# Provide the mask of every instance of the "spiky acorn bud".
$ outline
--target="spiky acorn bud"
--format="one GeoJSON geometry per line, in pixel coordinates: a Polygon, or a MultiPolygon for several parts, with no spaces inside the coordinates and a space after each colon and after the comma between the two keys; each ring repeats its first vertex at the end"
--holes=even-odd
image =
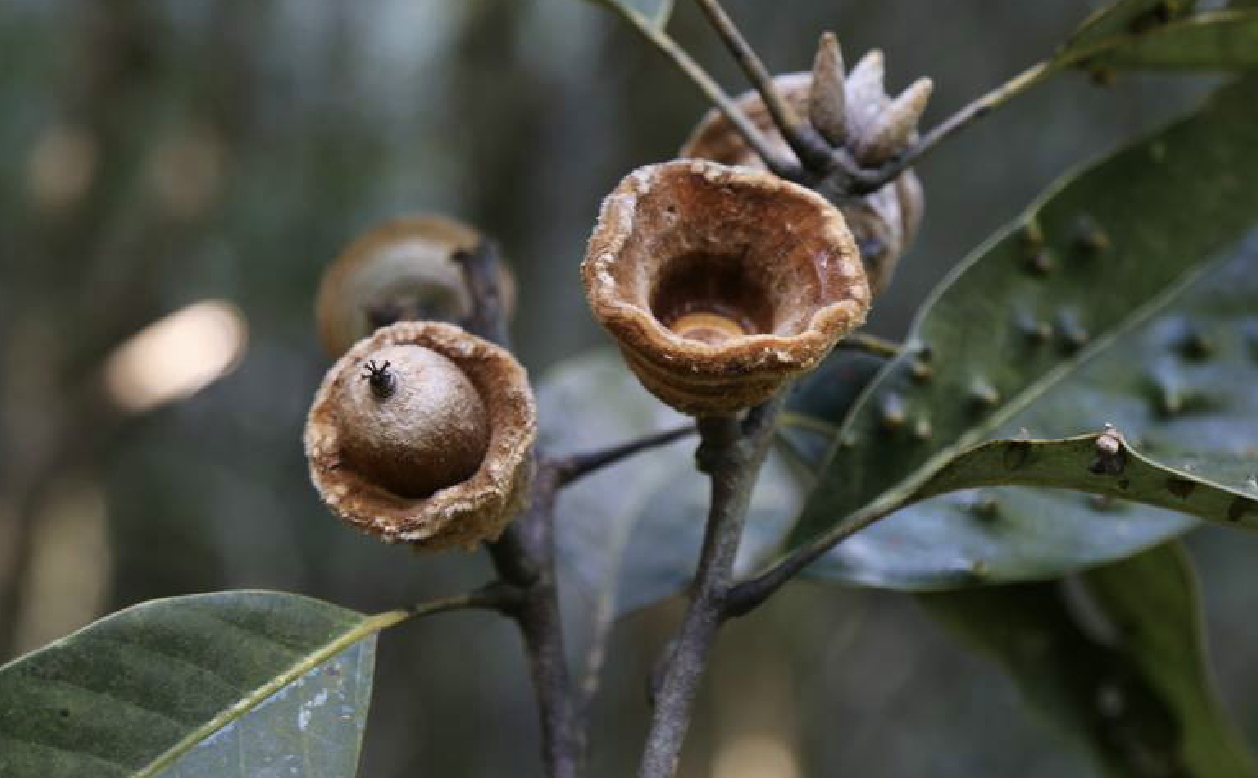
{"type": "MultiPolygon", "coordinates": [[[[893,100],[884,90],[884,54],[876,49],[868,53],[846,74],[837,40],[829,32],[822,37],[812,73],[796,73],[777,76],[773,82],[784,99],[801,115],[807,115],[822,137],[837,148],[845,148],[860,165],[873,168],[905,150],[916,140],[918,123],[933,88],[931,79],[919,79],[893,100]]],[[[898,260],[915,237],[925,205],[921,185],[913,171],[909,169],[877,192],[836,202],[856,239],[874,295],[886,290],[898,260]]],[[[714,109],[705,116],[680,152],[680,156],[708,159],[726,164],[765,169],[763,162],[719,111],[714,109]]],[[[758,93],[751,91],[736,99],[740,108],[783,156],[793,159],[793,152],[778,132],[758,93]]]]}

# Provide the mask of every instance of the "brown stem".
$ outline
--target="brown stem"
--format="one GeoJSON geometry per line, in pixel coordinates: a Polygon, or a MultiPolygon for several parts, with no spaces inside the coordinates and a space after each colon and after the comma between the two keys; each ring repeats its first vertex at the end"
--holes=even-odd
{"type": "Polygon", "coordinates": [[[781,403],[779,398],[751,412],[745,425],[732,416],[705,417],[698,420],[701,442],[698,453],[700,467],[711,477],[711,501],[703,545],[682,626],[665,659],[654,695],[654,712],[640,770],[640,778],[671,778],[675,773],[701,679],[718,632],[725,617],[725,602],[753,488],[764,460],[781,403]]]}
{"type": "Polygon", "coordinates": [[[851,184],[854,194],[864,194],[878,190],[896,178],[941,144],[945,140],[989,114],[998,107],[1019,95],[1066,65],[1064,61],[1055,59],[1039,62],[995,89],[969,103],[925,134],[922,138],[906,151],[877,168],[857,171],[851,184]]]}
{"type": "Polygon", "coordinates": [[[505,348],[509,348],[509,335],[507,327],[507,320],[499,278],[500,253],[496,244],[489,240],[484,240],[470,250],[456,252],[451,259],[462,265],[463,273],[473,303],[471,313],[464,325],[468,331],[505,348]]]}
{"type": "Polygon", "coordinates": [[[522,601],[522,592],[517,588],[501,581],[494,581],[476,590],[467,593],[411,605],[404,608],[410,618],[422,618],[426,616],[457,610],[470,610],[477,609],[498,611],[507,614],[513,612],[522,601]]]}
{"type": "MultiPolygon", "coordinates": [[[[554,562],[553,515],[559,482],[556,469],[543,463],[537,473],[529,509],[519,520],[520,533],[512,543],[516,553],[529,560],[536,574],[530,581],[507,581],[522,587],[523,598],[512,612],[524,640],[537,699],[542,732],[542,755],[547,774],[553,778],[576,778],[581,748],[580,722],[566,660],[554,562]]],[[[500,552],[494,554],[495,563],[504,579],[513,574],[514,565],[502,565],[500,552]]]]}
{"type": "Polygon", "coordinates": [[[564,487],[586,475],[645,451],[672,443],[694,433],[697,429],[692,425],[688,424],[683,426],[648,435],[603,449],[555,458],[551,461],[558,473],[560,487],[564,487]]]}
{"type": "Polygon", "coordinates": [[[609,8],[622,17],[640,34],[670,60],[701,91],[711,104],[717,107],[753,151],[763,159],[767,167],[778,176],[792,180],[799,178],[800,170],[797,164],[775,150],[764,135],[706,71],[680,46],[668,35],[626,4],[617,2],[609,4],[609,8]]]}
{"type": "Polygon", "coordinates": [[[836,348],[855,351],[861,351],[878,357],[893,358],[898,357],[904,348],[901,344],[871,335],[863,333],[854,333],[846,336],[837,344],[836,348]]]}
{"type": "MultiPolygon", "coordinates": [[[[580,721],[565,656],[563,629],[559,610],[554,543],[554,512],[556,496],[561,481],[558,469],[540,453],[534,453],[535,473],[528,509],[493,542],[486,546],[501,581],[517,589],[520,596],[509,611],[520,629],[528,659],[537,701],[542,733],[542,759],[549,778],[576,778],[581,755],[580,721]]],[[[499,282],[497,249],[487,240],[473,250],[457,254],[472,301],[472,313],[465,325],[470,332],[509,349],[509,338],[499,282]]]]}
{"type": "Polygon", "coordinates": [[[697,0],[699,5],[746,76],[756,89],[782,137],[807,168],[814,170],[828,170],[834,167],[831,148],[809,122],[800,119],[794,110],[780,95],[768,70],[724,9],[718,0],[697,0]]]}
{"type": "Polygon", "coordinates": [[[902,502],[896,502],[892,508],[881,507],[877,502],[868,509],[856,513],[829,531],[795,550],[761,573],[732,587],[725,602],[726,618],[741,617],[762,604],[785,584],[843,541],[893,512],[901,506],[902,502]]]}

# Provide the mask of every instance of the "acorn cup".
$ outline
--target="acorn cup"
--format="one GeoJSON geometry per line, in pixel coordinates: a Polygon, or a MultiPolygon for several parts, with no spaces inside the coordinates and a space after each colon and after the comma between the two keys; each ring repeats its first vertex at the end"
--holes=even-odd
{"type": "MultiPolygon", "coordinates": [[[[400,321],[442,321],[459,324],[467,320],[472,311],[472,301],[456,257],[460,253],[476,250],[486,239],[475,229],[458,221],[435,214],[416,214],[385,221],[356,238],[324,272],[315,305],[319,336],[329,355],[335,358],[380,327],[400,321]]],[[[497,265],[505,312],[509,319],[514,307],[515,285],[509,269],[501,261],[497,265]]]]}
{"type": "MultiPolygon", "coordinates": [[[[806,116],[826,141],[836,148],[846,148],[862,167],[875,167],[908,149],[917,137],[917,125],[934,86],[929,78],[918,79],[895,99],[886,94],[884,84],[884,59],[881,51],[871,50],[847,74],[836,38],[828,32],[822,37],[812,73],[801,72],[776,76],[773,85],[799,116],[806,116]]],[[[877,191],[836,203],[843,213],[859,247],[873,294],[878,295],[886,289],[901,255],[912,244],[923,216],[924,198],[921,183],[911,168],[877,191]]],[[[680,157],[708,159],[725,164],[766,169],[763,162],[719,111],[713,108],[703,118],[681,150],[680,157]]],[[[782,156],[794,159],[794,153],[778,131],[758,92],[750,91],[737,98],[736,104],[782,156]]]]}
{"type": "Polygon", "coordinates": [[[351,524],[386,541],[408,543],[422,549],[473,548],[482,541],[495,539],[525,501],[532,470],[531,448],[536,436],[536,408],[526,373],[510,353],[451,324],[435,322],[402,322],[383,328],[351,347],[327,373],[308,415],[304,439],[312,480],[327,506],[351,524]]]}
{"type": "Polygon", "coordinates": [[[693,415],[731,414],[770,399],[789,379],[816,366],[843,335],[862,324],[871,298],[854,241],[841,213],[818,194],[764,172],[698,160],[679,160],[641,168],[627,176],[604,202],[582,266],[586,294],[596,318],[617,341],[629,365],[646,388],[671,407],[693,415]]]}

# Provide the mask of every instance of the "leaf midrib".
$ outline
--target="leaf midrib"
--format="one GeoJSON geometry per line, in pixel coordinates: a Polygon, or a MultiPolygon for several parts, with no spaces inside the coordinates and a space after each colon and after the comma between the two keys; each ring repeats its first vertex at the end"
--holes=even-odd
{"type": "Polygon", "coordinates": [[[407,619],[411,614],[404,610],[396,610],[365,618],[357,625],[321,647],[306,654],[273,678],[218,714],[203,725],[195,729],[135,774],[135,778],[150,778],[171,765],[190,750],[222,729],[249,713],[286,686],[360,640],[407,619]]]}
{"type": "MultiPolygon", "coordinates": [[[[1213,258],[1188,269],[1159,294],[1137,308],[1083,348],[1034,380],[980,422],[961,434],[951,443],[940,448],[915,469],[839,522],[840,526],[862,517],[878,514],[889,514],[910,503],[916,491],[948,464],[1008,421],[1085,364],[1103,353],[1121,337],[1171,304],[1198,281],[1227,260],[1226,249],[1219,249],[1213,258]]],[[[1073,179],[1066,177],[1059,185],[1052,187],[1028,210],[1027,215],[991,238],[975,252],[971,261],[962,263],[939,286],[923,308],[913,326],[913,346],[921,345],[917,337],[938,298],[974,263],[986,256],[990,249],[1034,220],[1041,207],[1073,179]]],[[[886,378],[908,361],[916,358],[916,348],[906,348],[904,353],[887,364],[866,388],[845,419],[840,437],[849,433],[869,401],[882,387],[886,378]]],[[[824,472],[830,465],[837,452],[837,440],[819,471],[824,472]]],[[[1230,245],[1236,245],[1245,241],[1248,233],[1230,245]]]]}

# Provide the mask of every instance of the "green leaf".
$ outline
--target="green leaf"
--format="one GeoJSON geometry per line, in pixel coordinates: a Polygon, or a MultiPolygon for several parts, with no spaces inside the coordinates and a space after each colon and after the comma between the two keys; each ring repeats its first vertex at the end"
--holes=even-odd
{"type": "MultiPolygon", "coordinates": [[[[1139,328],[1120,337],[1115,344],[1003,426],[1001,434],[1063,435],[1115,422],[1141,451],[1178,470],[1249,492],[1258,464],[1253,418],[1258,418],[1258,359],[1258,278],[1253,271],[1255,251],[1252,239],[1233,259],[1205,274],[1172,305],[1139,328]]],[[[997,488],[956,494],[909,507],[844,543],[813,572],[871,584],[911,589],[942,588],[984,581],[1008,581],[1051,577],[1134,553],[1193,525],[1186,515],[1105,499],[1099,500],[1070,492],[997,488]]]]}
{"type": "Polygon", "coordinates": [[[1178,544],[1169,544],[1118,563],[1087,571],[1083,577],[1085,587],[1114,630],[1116,643],[1175,713],[1179,724],[1177,745],[1191,776],[1256,776],[1258,771],[1250,753],[1217,697],[1205,641],[1196,576],[1190,559],[1178,544]]]}
{"type": "Polygon", "coordinates": [[[120,611],[0,669],[0,775],[56,777],[63,776],[202,776],[251,778],[271,772],[333,778],[354,775],[369,701],[376,632],[407,617],[402,611],[369,617],[319,601],[290,594],[242,591],[190,596],[153,601],[120,611]]]}
{"type": "Polygon", "coordinates": [[[914,500],[967,488],[998,485],[1019,485],[1073,489],[1167,508],[1217,522],[1258,529],[1258,483],[1235,459],[1219,457],[1208,460],[1214,470],[1227,475],[1231,485],[1208,479],[1198,472],[1173,469],[1151,459],[1122,442],[1116,433],[1100,433],[1059,440],[996,440],[976,447],[955,458],[920,489],[914,500]],[[1118,447],[1115,453],[1100,450],[1100,442],[1113,441],[1118,447]]]}
{"type": "Polygon", "coordinates": [[[1062,48],[1063,53],[1112,39],[1117,36],[1131,34],[1161,26],[1190,14],[1197,4],[1195,0],[1119,0],[1092,13],[1073,32],[1062,48]]]}
{"type": "Polygon", "coordinates": [[[779,438],[793,461],[802,466],[802,472],[811,479],[811,472],[825,456],[839,424],[888,361],[885,357],[839,347],[834,350],[819,367],[799,380],[793,389],[779,423],[779,438]]]}
{"type": "Polygon", "coordinates": [[[607,7],[623,16],[630,16],[647,22],[649,26],[662,30],[666,27],[670,18],[675,4],[675,0],[588,0],[607,7]]]}
{"type": "Polygon", "coordinates": [[[1254,764],[1215,695],[1204,648],[1198,600],[1190,563],[1176,543],[1088,572],[1080,589],[1070,592],[1059,583],[1019,584],[920,596],[919,601],[939,620],[1005,667],[1032,705],[1066,736],[1093,756],[1102,774],[1116,778],[1147,775],[1230,776],[1255,776],[1254,764]]]}
{"type": "MultiPolygon", "coordinates": [[[[937,290],[913,327],[910,347],[887,367],[856,404],[791,537],[797,545],[841,522],[894,511],[962,451],[993,437],[1015,435],[1023,425],[1040,437],[1066,437],[1114,422],[1144,451],[1172,463],[1161,447],[1234,457],[1253,450],[1254,383],[1258,245],[1244,240],[1258,219],[1258,190],[1250,179],[1258,164],[1258,123],[1251,119],[1258,86],[1243,81],[1222,91],[1195,115],[1055,186],[1017,222],[970,256],[937,290]],[[1199,318],[1203,335],[1218,338],[1217,358],[1200,359],[1178,341],[1193,331],[1199,318]]],[[[998,570],[995,581],[1047,577],[1135,552],[1190,526],[1185,519],[1123,508],[1118,519],[1070,495],[1031,495],[1012,515],[1034,518],[992,524],[976,517],[970,495],[925,503],[886,519],[838,547],[819,572],[849,580],[901,588],[960,586],[998,570]]]]}
{"type": "Polygon", "coordinates": [[[1258,10],[1229,10],[1191,16],[1143,33],[1120,36],[1077,52],[1079,66],[1091,68],[1198,69],[1258,69],[1258,10]]]}
{"type": "MultiPolygon", "coordinates": [[[[694,468],[695,438],[691,437],[634,457],[589,475],[562,491],[557,507],[557,540],[563,588],[579,599],[576,609],[608,619],[680,592],[692,576],[702,539],[708,500],[708,479],[694,468]]],[[[642,388],[616,351],[600,350],[572,358],[553,369],[538,386],[541,447],[559,455],[597,449],[686,423],[688,419],[663,405],[642,388]]],[[[788,520],[801,502],[800,490],[781,462],[772,457],[754,493],[741,565],[746,569],[756,553],[780,542],[788,520]]]]}

